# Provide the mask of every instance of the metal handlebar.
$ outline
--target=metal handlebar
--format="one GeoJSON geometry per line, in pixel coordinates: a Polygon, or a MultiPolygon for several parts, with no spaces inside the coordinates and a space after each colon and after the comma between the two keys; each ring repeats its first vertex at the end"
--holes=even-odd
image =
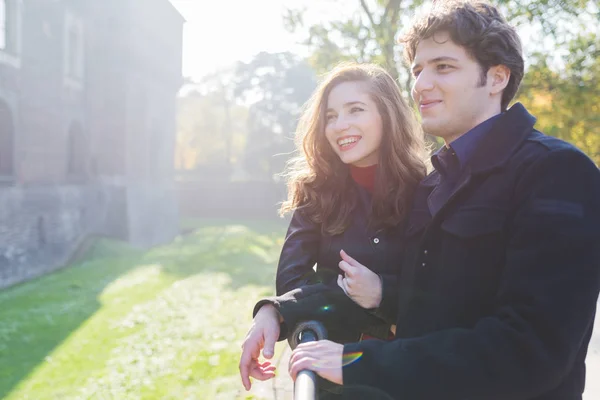
{"type": "MultiPolygon", "coordinates": [[[[307,321],[299,324],[288,339],[291,348],[294,349],[299,344],[326,339],[326,330],[320,322],[314,321],[307,321]]],[[[317,383],[317,375],[313,371],[307,370],[301,370],[297,376],[294,385],[294,400],[318,400],[317,383]]]]}

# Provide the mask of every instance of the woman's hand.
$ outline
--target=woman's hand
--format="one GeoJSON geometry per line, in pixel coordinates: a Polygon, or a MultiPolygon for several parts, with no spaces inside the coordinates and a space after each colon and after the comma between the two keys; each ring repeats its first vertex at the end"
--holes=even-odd
{"type": "Polygon", "coordinates": [[[246,390],[250,390],[251,386],[251,382],[250,377],[263,381],[274,377],[276,367],[268,361],[263,362],[259,362],[259,358],[261,351],[265,358],[270,359],[273,357],[275,344],[279,336],[282,319],[280,314],[272,304],[267,304],[262,306],[254,318],[252,326],[246,337],[242,346],[242,353],[239,365],[240,375],[244,386],[246,390]]]}
{"type": "Polygon", "coordinates": [[[380,305],[382,298],[382,283],[379,276],[368,268],[358,262],[341,250],[340,253],[342,260],[339,264],[340,269],[344,272],[344,276],[340,275],[338,277],[337,283],[352,300],[365,309],[371,309],[376,308],[380,305]]]}

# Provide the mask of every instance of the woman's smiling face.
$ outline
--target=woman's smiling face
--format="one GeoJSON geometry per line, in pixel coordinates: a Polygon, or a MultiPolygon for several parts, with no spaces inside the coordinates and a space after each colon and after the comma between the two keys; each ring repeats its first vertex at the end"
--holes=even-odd
{"type": "Polygon", "coordinates": [[[382,127],[382,118],[375,103],[368,92],[366,82],[341,82],[331,90],[327,99],[327,109],[325,134],[329,143],[344,164],[351,164],[358,167],[364,167],[377,164],[379,160],[379,150],[383,136],[382,127]]]}

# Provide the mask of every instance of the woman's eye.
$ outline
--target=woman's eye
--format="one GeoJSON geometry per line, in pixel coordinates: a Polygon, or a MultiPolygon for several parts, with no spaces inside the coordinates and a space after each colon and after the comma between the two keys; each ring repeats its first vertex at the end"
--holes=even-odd
{"type": "Polygon", "coordinates": [[[351,111],[351,113],[359,112],[361,111],[365,111],[362,108],[358,107],[352,107],[350,111],[351,111]]]}
{"type": "Polygon", "coordinates": [[[326,121],[329,122],[331,122],[335,117],[335,115],[327,115],[326,117],[326,121]]]}

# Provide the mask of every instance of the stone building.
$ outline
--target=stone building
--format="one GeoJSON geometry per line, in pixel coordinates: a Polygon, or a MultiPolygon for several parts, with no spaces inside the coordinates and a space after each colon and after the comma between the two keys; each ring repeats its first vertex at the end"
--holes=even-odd
{"type": "Polygon", "coordinates": [[[171,240],[177,232],[178,215],[173,185],[173,160],[175,140],[175,99],[182,82],[181,71],[183,18],[167,0],[0,0],[0,288],[53,270],[65,264],[80,245],[94,235],[105,235],[126,240],[135,245],[146,247],[171,240]]]}

